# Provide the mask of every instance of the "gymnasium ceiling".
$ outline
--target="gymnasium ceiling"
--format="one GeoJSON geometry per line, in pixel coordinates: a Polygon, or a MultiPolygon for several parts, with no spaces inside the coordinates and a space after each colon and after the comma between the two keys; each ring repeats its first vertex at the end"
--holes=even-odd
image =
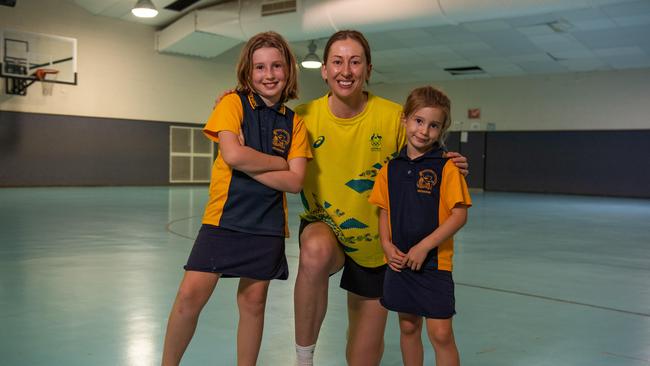
{"type": "MultiPolygon", "coordinates": [[[[399,26],[390,31],[365,32],[373,50],[374,82],[407,82],[423,80],[450,80],[462,78],[479,78],[641,68],[650,68],[650,1],[646,0],[590,0],[589,5],[569,10],[538,12],[533,15],[500,17],[437,26],[410,28],[406,19],[403,30],[399,26]],[[485,73],[453,76],[444,68],[479,66],[485,73]]],[[[139,19],[130,14],[130,9],[137,0],[68,0],[84,8],[92,14],[136,22],[163,29],[193,10],[201,9],[230,1],[201,0],[180,12],[165,10],[175,0],[153,0],[160,13],[154,19],[139,19]]],[[[298,59],[307,53],[308,40],[296,40],[291,42],[298,59]]],[[[319,57],[326,40],[320,37],[317,41],[319,57]]],[[[234,58],[237,53],[230,51],[215,58],[234,58]]]]}

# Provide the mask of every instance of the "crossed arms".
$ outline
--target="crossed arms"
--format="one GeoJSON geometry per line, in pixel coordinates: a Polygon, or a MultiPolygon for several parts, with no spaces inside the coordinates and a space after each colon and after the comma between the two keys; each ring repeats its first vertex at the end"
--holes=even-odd
{"type": "Polygon", "coordinates": [[[297,193],[301,191],[307,164],[307,159],[303,157],[294,158],[287,161],[283,157],[266,154],[244,145],[241,137],[231,131],[224,130],[218,132],[219,144],[219,150],[225,162],[232,168],[243,172],[255,180],[271,188],[281,191],[293,193],[297,193]]]}

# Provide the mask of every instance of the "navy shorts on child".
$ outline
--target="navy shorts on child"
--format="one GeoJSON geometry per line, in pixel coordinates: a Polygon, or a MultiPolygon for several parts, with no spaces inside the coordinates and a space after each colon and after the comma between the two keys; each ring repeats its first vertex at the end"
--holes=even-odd
{"type": "Polygon", "coordinates": [[[223,278],[232,277],[243,277],[261,280],[281,279],[285,281],[288,277],[288,267],[285,252],[285,237],[266,235],[258,235],[240,232],[205,224],[200,229],[184,270],[217,273],[221,273],[223,278]]]}
{"type": "Polygon", "coordinates": [[[413,271],[409,269],[404,269],[400,272],[395,272],[389,268],[386,272],[383,295],[380,302],[388,310],[422,316],[427,318],[444,319],[451,318],[455,313],[455,307],[454,284],[451,272],[432,269],[424,269],[420,271],[413,271]]]}

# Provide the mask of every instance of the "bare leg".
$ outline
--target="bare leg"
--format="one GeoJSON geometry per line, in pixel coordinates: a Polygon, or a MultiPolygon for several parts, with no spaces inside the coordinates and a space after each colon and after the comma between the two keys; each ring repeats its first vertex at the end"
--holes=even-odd
{"type": "Polygon", "coordinates": [[[172,309],[169,317],[165,339],[162,360],[162,365],[167,366],[178,365],[195,331],[200,313],[202,309],[210,297],[218,281],[220,274],[191,271],[186,271],[181,283],[172,309]]]}
{"type": "Polygon", "coordinates": [[[379,365],[383,354],[384,342],[383,338],[387,319],[387,310],[380,304],[379,299],[373,299],[364,297],[348,292],[348,309],[349,329],[348,342],[346,350],[346,357],[349,365],[353,366],[362,365],[379,365]]]}
{"type": "Polygon", "coordinates": [[[436,356],[436,366],[459,366],[460,364],[458,351],[455,342],[452,326],[452,318],[448,319],[427,319],[427,332],[430,340],[434,348],[436,356]]]}
{"type": "Polygon", "coordinates": [[[246,278],[241,278],[239,284],[237,296],[237,300],[239,311],[239,319],[237,337],[237,366],[252,366],[256,365],[262,338],[264,322],[264,315],[269,282],[271,281],[263,281],[246,278]]]}
{"type": "Polygon", "coordinates": [[[400,337],[400,346],[402,354],[403,364],[406,366],[422,366],[424,357],[423,350],[423,346],[421,338],[422,323],[422,317],[415,315],[403,313],[399,313],[400,337]]]}
{"type": "Polygon", "coordinates": [[[327,310],[327,306],[329,275],[337,271],[343,266],[345,258],[333,232],[325,223],[316,222],[308,225],[301,234],[301,246],[298,272],[294,292],[295,329],[296,343],[301,346],[309,346],[315,344],[327,310]]]}

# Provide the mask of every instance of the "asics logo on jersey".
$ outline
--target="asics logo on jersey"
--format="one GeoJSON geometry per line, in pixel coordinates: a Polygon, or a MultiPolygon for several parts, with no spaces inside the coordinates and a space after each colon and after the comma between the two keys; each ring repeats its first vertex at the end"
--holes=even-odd
{"type": "Polygon", "coordinates": [[[318,148],[324,143],[325,139],[325,137],[323,136],[319,136],[314,142],[312,146],[314,147],[312,148],[318,148]]]}

